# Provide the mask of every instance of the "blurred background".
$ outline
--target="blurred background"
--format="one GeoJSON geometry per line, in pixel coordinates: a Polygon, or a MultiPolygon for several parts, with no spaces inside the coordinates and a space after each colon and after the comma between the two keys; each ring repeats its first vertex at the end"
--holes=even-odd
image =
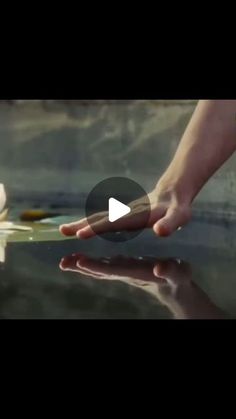
{"type": "MultiPolygon", "coordinates": [[[[110,176],[125,176],[136,181],[149,193],[169,164],[194,110],[197,101],[185,100],[76,100],[12,100],[10,101],[0,101],[0,183],[4,183],[6,188],[11,219],[18,219],[22,211],[35,208],[77,217],[85,216],[84,211],[87,195],[98,182],[110,176]]],[[[209,222],[219,219],[221,223],[228,223],[231,219],[236,221],[236,154],[210,180],[194,202],[194,216],[209,222]]],[[[225,243],[228,249],[229,233],[221,232],[222,225],[214,229],[212,245],[225,243]],[[216,232],[219,227],[219,237],[216,232]]],[[[190,234],[189,240],[196,243],[197,238],[190,234]]],[[[236,243],[235,233],[230,229],[232,233],[232,241],[236,243]]],[[[203,234],[199,244],[203,244],[205,238],[203,234]]]]}
{"type": "MultiPolygon", "coordinates": [[[[35,201],[35,205],[74,206],[83,206],[86,195],[97,182],[109,176],[118,175],[130,177],[139,182],[148,191],[152,188],[167,166],[174,154],[181,137],[196,105],[195,101],[177,100],[95,101],[56,101],[52,100],[38,101],[11,100],[13,101],[0,101],[0,139],[1,143],[0,164],[0,181],[6,185],[10,201],[19,205],[22,200],[35,201]]],[[[236,204],[235,184],[236,162],[234,156],[211,180],[198,197],[195,207],[216,212],[234,211],[236,204]]]]}

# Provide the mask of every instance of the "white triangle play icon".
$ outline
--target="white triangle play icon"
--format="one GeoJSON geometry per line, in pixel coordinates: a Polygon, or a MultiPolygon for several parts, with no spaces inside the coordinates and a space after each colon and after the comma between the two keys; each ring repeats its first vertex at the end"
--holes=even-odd
{"type": "Polygon", "coordinates": [[[131,208],[126,205],[122,203],[114,198],[110,198],[109,201],[109,220],[110,222],[114,222],[131,212],[131,208]]]}

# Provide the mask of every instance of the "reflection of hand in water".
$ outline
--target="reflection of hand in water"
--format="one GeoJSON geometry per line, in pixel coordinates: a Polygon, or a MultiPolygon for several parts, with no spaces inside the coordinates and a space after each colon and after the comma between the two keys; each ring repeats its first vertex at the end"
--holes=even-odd
{"type": "Polygon", "coordinates": [[[175,260],[171,260],[167,261],[161,261],[154,267],[154,274],[159,277],[164,279],[166,281],[166,285],[161,288],[161,300],[170,310],[176,318],[183,319],[212,319],[225,318],[224,314],[209,298],[193,281],[190,265],[184,262],[178,262],[175,260]]]}
{"type": "Polygon", "coordinates": [[[143,287],[151,292],[156,293],[156,283],[162,280],[154,276],[153,271],[155,264],[153,260],[149,260],[129,258],[125,258],[121,256],[110,258],[93,259],[81,254],[77,254],[63,259],[60,264],[60,268],[65,271],[77,272],[87,276],[91,276],[97,279],[114,280],[122,281],[134,286],[143,287]]]}
{"type": "Polygon", "coordinates": [[[207,295],[192,281],[192,276],[190,266],[183,262],[179,262],[175,260],[163,260],[139,259],[119,257],[111,258],[93,259],[84,255],[78,254],[63,258],[60,264],[60,268],[64,271],[70,271],[93,277],[97,279],[118,280],[143,289],[155,295],[162,304],[168,307],[168,308],[175,318],[184,319],[205,319],[224,318],[223,312],[211,302],[207,295]]]}

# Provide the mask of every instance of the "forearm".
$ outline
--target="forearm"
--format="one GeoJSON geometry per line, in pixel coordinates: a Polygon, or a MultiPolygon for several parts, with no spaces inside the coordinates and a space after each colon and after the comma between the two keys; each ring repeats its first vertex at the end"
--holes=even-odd
{"type": "Polygon", "coordinates": [[[167,184],[169,188],[173,186],[182,197],[186,201],[192,202],[195,197],[208,180],[223,164],[233,153],[236,149],[236,100],[204,100],[199,102],[190,122],[183,136],[173,160],[161,180],[161,183],[167,184]]]}

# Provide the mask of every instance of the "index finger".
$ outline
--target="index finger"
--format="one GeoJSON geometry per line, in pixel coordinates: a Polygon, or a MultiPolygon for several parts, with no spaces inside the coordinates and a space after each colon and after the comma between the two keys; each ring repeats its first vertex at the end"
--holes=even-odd
{"type": "Polygon", "coordinates": [[[146,208],[138,211],[129,214],[112,223],[108,219],[108,217],[106,217],[101,220],[97,222],[93,223],[77,232],[77,237],[85,239],[95,236],[97,234],[101,234],[113,231],[134,230],[146,227],[147,215],[149,215],[149,212],[146,208]]]}

